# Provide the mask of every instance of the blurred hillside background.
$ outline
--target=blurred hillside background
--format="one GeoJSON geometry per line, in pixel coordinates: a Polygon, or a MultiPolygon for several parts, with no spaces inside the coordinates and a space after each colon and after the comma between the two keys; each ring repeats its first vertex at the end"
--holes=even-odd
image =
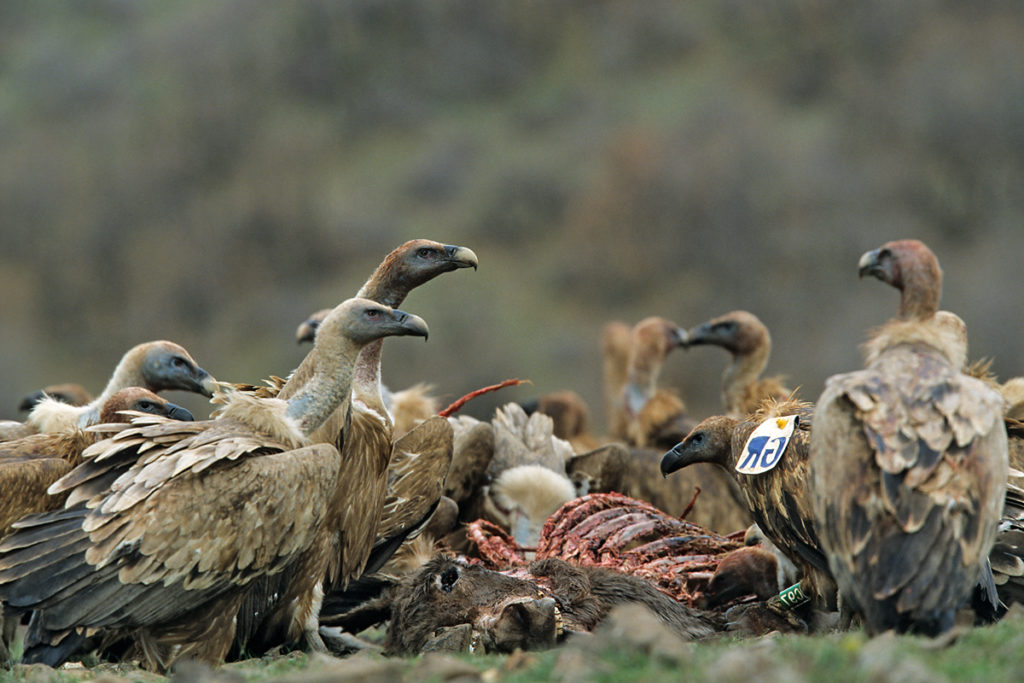
{"type": "MultiPolygon", "coordinates": [[[[859,345],[868,329],[894,314],[898,294],[874,280],[857,282],[859,254],[892,238],[917,237],[936,250],[946,275],[943,305],[968,321],[972,357],[991,356],[1000,378],[1024,373],[1024,190],[1024,4],[1017,2],[846,0],[445,1],[161,2],[110,0],[64,3],[5,0],[0,12],[0,418],[17,417],[17,398],[46,384],[76,380],[98,393],[124,351],[142,341],[165,338],[184,344],[201,365],[221,379],[252,382],[291,371],[308,348],[295,345],[294,330],[307,314],[352,296],[390,249],[413,236],[469,246],[480,256],[480,271],[458,271],[413,292],[403,307],[430,322],[430,342],[396,339],[385,344],[384,381],[395,389],[426,380],[445,400],[513,376],[534,382],[470,404],[466,412],[486,418],[497,403],[570,387],[588,399],[596,432],[604,430],[598,337],[604,322],[662,315],[688,327],[738,307],[755,312],[772,330],[774,349],[768,372],[784,374],[813,401],[828,375],[861,366],[859,345]]],[[[669,356],[663,383],[677,387],[697,417],[719,411],[724,350],[703,347],[669,356]]],[[[176,399],[205,416],[207,407],[177,393],[176,399]]]]}

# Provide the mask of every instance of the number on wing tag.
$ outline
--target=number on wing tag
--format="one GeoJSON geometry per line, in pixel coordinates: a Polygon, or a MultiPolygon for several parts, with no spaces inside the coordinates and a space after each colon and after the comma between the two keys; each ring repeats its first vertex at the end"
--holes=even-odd
{"type": "Polygon", "coordinates": [[[747,474],[759,474],[773,469],[779,462],[790,440],[798,420],[798,416],[791,416],[773,417],[764,421],[752,432],[745,445],[743,454],[735,467],[737,471],[747,474]]]}

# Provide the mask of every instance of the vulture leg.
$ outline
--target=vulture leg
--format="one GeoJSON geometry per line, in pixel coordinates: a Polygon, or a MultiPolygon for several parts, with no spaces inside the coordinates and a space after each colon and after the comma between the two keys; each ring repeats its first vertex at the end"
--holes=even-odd
{"type": "Polygon", "coordinates": [[[7,644],[9,642],[6,637],[7,623],[8,618],[5,617],[3,625],[4,637],[0,638],[0,666],[8,666],[13,662],[7,644]]]}
{"type": "Polygon", "coordinates": [[[347,656],[362,651],[367,651],[381,653],[384,649],[380,646],[361,639],[354,635],[346,632],[340,627],[333,627],[321,626],[319,630],[320,635],[333,656],[347,656]]]}
{"type": "Polygon", "coordinates": [[[330,655],[331,653],[321,636],[317,628],[315,626],[304,631],[304,636],[307,647],[310,652],[330,655]]]}

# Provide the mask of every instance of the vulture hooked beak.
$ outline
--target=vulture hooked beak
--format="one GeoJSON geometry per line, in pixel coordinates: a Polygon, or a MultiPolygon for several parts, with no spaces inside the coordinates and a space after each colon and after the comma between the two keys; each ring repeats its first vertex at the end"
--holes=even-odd
{"type": "Polygon", "coordinates": [[[663,455],[660,465],[661,472],[664,476],[695,463],[710,463],[726,467],[731,450],[730,445],[732,432],[737,423],[736,419],[725,416],[715,416],[705,420],[691,430],[684,439],[663,455]]]}
{"type": "Polygon", "coordinates": [[[693,346],[714,343],[715,336],[713,326],[709,321],[694,328],[686,333],[686,339],[683,345],[687,349],[693,346]]]}
{"type": "Polygon", "coordinates": [[[313,314],[299,325],[296,332],[296,340],[299,345],[305,342],[314,343],[316,332],[324,318],[330,313],[331,309],[323,309],[313,314]]]}
{"type": "Polygon", "coordinates": [[[862,278],[866,275],[875,277],[885,282],[889,282],[888,263],[888,250],[884,248],[879,248],[864,253],[860,258],[858,264],[858,276],[862,278]]]}
{"type": "Polygon", "coordinates": [[[299,345],[306,342],[313,342],[315,338],[316,329],[320,323],[307,320],[302,323],[298,328],[296,334],[296,340],[299,345]]]}
{"type": "Polygon", "coordinates": [[[296,332],[296,340],[299,345],[306,342],[314,343],[316,331],[321,321],[316,319],[310,318],[299,325],[296,332]]]}
{"type": "Polygon", "coordinates": [[[429,335],[429,330],[426,322],[418,316],[403,311],[399,309],[393,309],[392,316],[395,325],[394,332],[395,336],[421,336],[427,339],[429,335]]]}
{"type": "Polygon", "coordinates": [[[212,398],[214,390],[219,386],[216,379],[203,369],[197,367],[195,380],[197,388],[194,390],[208,398],[212,398]]]}
{"type": "Polygon", "coordinates": [[[708,458],[701,452],[705,441],[703,433],[697,432],[696,434],[692,433],[685,439],[664,454],[661,461],[660,466],[663,477],[667,477],[669,474],[693,464],[701,462],[707,462],[708,458]]]}
{"type": "Polygon", "coordinates": [[[445,245],[444,247],[448,260],[457,268],[465,268],[472,267],[475,271],[478,267],[478,257],[470,248],[454,245],[445,245]]]}
{"type": "Polygon", "coordinates": [[[192,413],[185,408],[172,403],[168,402],[166,407],[167,409],[167,417],[173,420],[182,421],[194,421],[194,417],[192,413]]]}
{"type": "Polygon", "coordinates": [[[670,328],[669,335],[670,340],[674,346],[679,347],[687,347],[689,343],[689,335],[686,329],[680,327],[670,328]]]}
{"type": "Polygon", "coordinates": [[[664,477],[690,464],[684,452],[685,441],[679,443],[663,455],[660,465],[661,472],[664,477]]]}

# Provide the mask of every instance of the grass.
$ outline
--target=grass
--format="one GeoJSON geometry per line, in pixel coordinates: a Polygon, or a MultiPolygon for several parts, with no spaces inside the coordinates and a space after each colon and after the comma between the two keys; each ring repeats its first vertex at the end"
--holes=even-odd
{"type": "MultiPolygon", "coordinates": [[[[697,680],[732,681],[828,681],[834,683],[893,680],[910,681],[1004,681],[1024,679],[1024,609],[1014,610],[999,624],[966,630],[950,643],[917,637],[887,634],[870,640],[861,631],[815,636],[778,635],[746,640],[727,636],[710,641],[691,643],[652,639],[642,634],[599,633],[553,650],[507,655],[426,655],[398,660],[367,654],[340,660],[294,653],[226,664],[217,672],[190,670],[181,672],[183,680],[203,675],[206,680],[244,681],[301,680],[317,674],[325,679],[438,681],[476,674],[484,680],[512,683],[551,680],[608,682],[697,680]]],[[[100,664],[87,668],[69,668],[56,671],[37,666],[18,666],[0,673],[0,682],[29,681],[129,680],[150,683],[167,679],[126,664],[100,664]]]]}

